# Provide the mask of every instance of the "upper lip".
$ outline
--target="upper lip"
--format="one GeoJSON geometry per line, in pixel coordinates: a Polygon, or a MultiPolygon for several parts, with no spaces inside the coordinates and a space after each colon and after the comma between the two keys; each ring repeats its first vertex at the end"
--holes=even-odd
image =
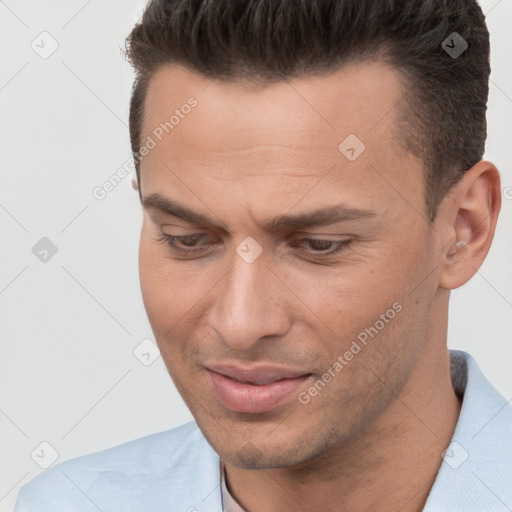
{"type": "Polygon", "coordinates": [[[239,366],[223,364],[215,364],[206,366],[210,370],[241,382],[256,384],[260,385],[269,383],[284,379],[291,379],[308,375],[308,372],[273,366],[259,366],[250,368],[239,366]]]}

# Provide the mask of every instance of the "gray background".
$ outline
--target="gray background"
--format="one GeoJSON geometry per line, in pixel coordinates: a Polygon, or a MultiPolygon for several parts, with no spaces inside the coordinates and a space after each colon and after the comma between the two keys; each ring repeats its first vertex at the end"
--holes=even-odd
{"type": "MultiPolygon", "coordinates": [[[[143,11],[143,0],[0,1],[0,228],[1,232],[0,299],[0,511],[11,511],[18,489],[50,463],[108,447],[186,422],[192,418],[175,390],[152,342],[152,335],[142,303],[137,268],[138,237],[141,224],[141,208],[128,176],[100,202],[91,193],[122,166],[130,155],[128,131],[128,106],[133,74],[119,52],[130,29],[143,11]],[[43,237],[47,237],[58,251],[53,255],[43,237]]],[[[485,264],[472,281],[452,294],[449,346],[471,352],[491,381],[508,398],[512,397],[511,345],[512,319],[512,83],[511,51],[512,0],[482,0],[491,34],[493,68],[488,116],[489,132],[486,156],[502,171],[503,207],[495,242],[485,264]]]]}

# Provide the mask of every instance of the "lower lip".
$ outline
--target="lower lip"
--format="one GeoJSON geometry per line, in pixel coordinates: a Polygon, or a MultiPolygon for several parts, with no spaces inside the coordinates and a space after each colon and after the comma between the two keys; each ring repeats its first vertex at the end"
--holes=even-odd
{"type": "Polygon", "coordinates": [[[226,407],[236,412],[255,413],[269,411],[281,404],[292,396],[297,394],[299,389],[310,376],[306,375],[291,379],[285,379],[262,385],[255,385],[234,380],[223,375],[210,370],[209,372],[213,388],[220,402],[226,407]]]}

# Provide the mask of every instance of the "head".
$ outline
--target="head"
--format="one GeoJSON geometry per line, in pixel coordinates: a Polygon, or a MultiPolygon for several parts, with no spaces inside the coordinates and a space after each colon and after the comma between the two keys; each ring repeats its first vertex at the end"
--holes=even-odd
{"type": "Polygon", "coordinates": [[[128,38],[128,55],[136,70],[130,113],[130,134],[144,216],[140,246],[140,276],[145,307],[162,355],[176,385],[204,433],[219,454],[240,467],[255,468],[289,466],[305,462],[358,435],[386,410],[411,380],[421,361],[432,360],[431,354],[442,352],[445,341],[438,327],[446,322],[449,290],[466,282],[482,262],[491,241],[499,206],[499,178],[493,165],[481,161],[486,134],[485,111],[488,91],[489,43],[483,15],[475,1],[281,0],[215,1],[153,0],[128,38]],[[294,394],[270,409],[256,412],[226,405],[215,392],[210,368],[224,364],[255,368],[270,364],[306,376],[294,394]],[[465,51],[455,59],[442,44],[455,31],[469,44],[465,51]],[[453,258],[452,243],[464,239],[465,259],[453,258]]]}

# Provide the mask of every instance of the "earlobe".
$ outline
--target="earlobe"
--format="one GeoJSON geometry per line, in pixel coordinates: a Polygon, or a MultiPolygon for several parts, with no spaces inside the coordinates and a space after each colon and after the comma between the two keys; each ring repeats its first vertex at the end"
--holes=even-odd
{"type": "Polygon", "coordinates": [[[451,232],[451,239],[444,243],[442,247],[441,261],[442,269],[440,277],[440,287],[451,290],[459,287],[466,283],[479,269],[488,253],[494,234],[501,204],[500,183],[499,172],[493,164],[485,161],[481,161],[468,170],[447,198],[442,216],[443,221],[442,232],[451,232]]]}

